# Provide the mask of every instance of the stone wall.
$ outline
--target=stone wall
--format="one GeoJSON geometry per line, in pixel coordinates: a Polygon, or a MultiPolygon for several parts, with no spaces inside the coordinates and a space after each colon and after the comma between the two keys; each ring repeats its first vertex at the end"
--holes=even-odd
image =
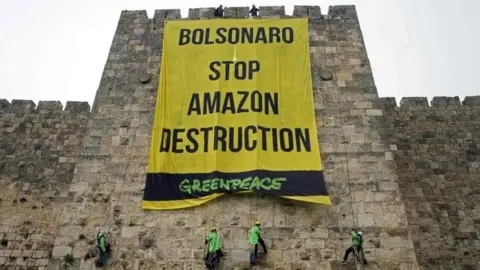
{"type": "Polygon", "coordinates": [[[393,98],[383,98],[378,101],[384,109],[384,121],[385,135],[388,139],[395,161],[399,178],[399,187],[406,205],[408,222],[419,264],[432,269],[478,269],[480,265],[480,207],[478,203],[480,196],[480,96],[466,97],[462,105],[457,97],[434,97],[430,107],[426,98],[402,98],[399,108],[393,98]]]}
{"type": "MultiPolygon", "coordinates": [[[[374,127],[383,114],[381,108],[374,106],[377,95],[356,12],[353,6],[332,6],[327,15],[322,15],[319,7],[301,6],[294,8],[294,16],[309,17],[312,69],[316,113],[325,166],[326,181],[334,202],[333,206],[306,204],[258,195],[236,195],[226,196],[199,207],[174,211],[144,211],[139,207],[143,192],[160,63],[162,53],[163,23],[165,19],[181,19],[179,10],[157,10],[151,20],[144,11],[123,11],[120,18],[93,108],[92,122],[84,143],[83,155],[79,158],[70,189],[74,202],[67,205],[60,219],[73,221],[61,225],[55,247],[58,252],[49,265],[53,269],[62,264],[62,257],[73,248],[74,268],[91,269],[94,260],[83,258],[89,249],[84,241],[78,241],[79,234],[90,236],[101,227],[107,229],[115,249],[111,269],[203,269],[203,238],[211,226],[218,226],[225,240],[226,258],[221,269],[243,269],[248,263],[247,231],[256,219],[262,220],[270,253],[267,263],[257,269],[337,269],[345,248],[350,244],[349,234],[352,227],[360,225],[367,235],[366,255],[374,267],[386,269],[416,269],[416,258],[408,231],[404,205],[400,198],[394,161],[387,160],[388,144],[374,127]],[[75,220],[80,212],[86,215],[83,226],[76,224],[75,220]]],[[[189,19],[212,18],[213,8],[189,10],[189,19]]],[[[285,17],[284,7],[259,7],[263,16],[285,17]]],[[[227,17],[243,18],[247,16],[248,7],[228,8],[225,13],[227,17]]],[[[345,269],[356,267],[352,261],[345,269]]]]}
{"type": "Polygon", "coordinates": [[[0,100],[0,253],[0,265],[5,267],[0,269],[45,269],[51,256],[58,232],[59,225],[67,221],[61,220],[61,214],[66,204],[73,202],[73,198],[69,190],[76,163],[76,158],[82,149],[83,140],[90,116],[90,107],[87,103],[79,102],[67,102],[65,110],[60,102],[54,101],[40,101],[37,107],[31,100],[13,100],[11,104],[5,100],[0,100]]]}
{"type": "MultiPolygon", "coordinates": [[[[151,20],[144,11],[122,11],[91,113],[86,103],[67,103],[64,111],[58,102],[40,102],[37,107],[30,101],[0,101],[0,237],[0,265],[12,269],[93,269],[94,233],[100,229],[107,229],[114,251],[110,269],[203,269],[203,238],[212,226],[218,227],[224,238],[226,257],[220,269],[244,269],[248,263],[247,231],[255,220],[261,220],[270,254],[265,264],[256,269],[355,269],[354,263],[339,267],[344,250],[350,245],[349,235],[351,227],[360,227],[366,234],[365,250],[370,269],[419,269],[419,265],[432,268],[475,269],[477,261],[479,211],[474,201],[478,196],[477,180],[479,175],[479,97],[468,97],[462,106],[458,99],[435,98],[430,108],[425,99],[406,98],[398,108],[394,100],[378,97],[355,8],[351,6],[334,6],[323,16],[318,6],[295,6],[293,17],[309,17],[310,48],[315,109],[327,185],[333,201],[333,206],[307,204],[258,194],[225,196],[198,207],[173,211],[143,211],[141,207],[162,52],[163,24],[165,20],[180,20],[180,10],[156,10],[151,20]]],[[[189,9],[188,19],[210,19],[213,15],[213,8],[189,9]]],[[[284,7],[260,7],[261,16],[287,18],[284,7]]],[[[233,7],[225,11],[225,17],[247,18],[248,7],[233,7]]]]}

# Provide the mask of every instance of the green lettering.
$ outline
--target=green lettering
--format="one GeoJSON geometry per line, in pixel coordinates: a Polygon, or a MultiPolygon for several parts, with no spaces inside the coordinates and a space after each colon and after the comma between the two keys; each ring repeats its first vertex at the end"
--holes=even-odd
{"type": "Polygon", "coordinates": [[[199,192],[203,191],[201,189],[201,181],[197,180],[199,179],[194,179],[193,182],[191,189],[192,189],[192,192],[199,192]]]}
{"type": "Polygon", "coordinates": [[[212,192],[221,189],[229,190],[233,189],[234,190],[238,189],[249,190],[257,189],[258,190],[262,189],[267,190],[280,190],[283,182],[287,182],[287,178],[283,177],[271,179],[267,177],[260,180],[258,177],[248,177],[244,179],[227,179],[229,180],[219,178],[209,179],[202,181],[195,179],[191,180],[185,179],[180,183],[179,187],[180,191],[186,193],[191,194],[197,192],[212,192]]]}
{"type": "Polygon", "coordinates": [[[179,188],[181,192],[185,192],[191,194],[192,191],[191,190],[190,181],[187,179],[185,179],[180,183],[179,188]]]}
{"type": "Polygon", "coordinates": [[[241,189],[248,189],[246,190],[250,189],[250,183],[252,179],[252,177],[248,177],[248,178],[243,179],[240,186],[241,189]]]}
{"type": "Polygon", "coordinates": [[[283,181],[284,182],[288,180],[284,177],[280,178],[275,178],[272,180],[272,184],[271,187],[273,190],[277,190],[281,189],[281,185],[283,181]]]}
{"type": "Polygon", "coordinates": [[[271,179],[269,178],[265,178],[261,180],[261,184],[262,188],[266,190],[270,190],[271,189],[270,185],[271,183],[271,179]],[[268,183],[265,183],[266,182],[268,183]]]}
{"type": "Polygon", "coordinates": [[[258,190],[261,189],[261,182],[260,182],[258,177],[254,177],[252,183],[251,187],[249,188],[253,189],[254,189],[254,188],[258,190]]]}
{"type": "Polygon", "coordinates": [[[239,187],[242,181],[239,179],[232,179],[228,181],[231,183],[232,183],[232,187],[234,190],[238,188],[236,187],[239,187]]]}
{"type": "Polygon", "coordinates": [[[210,186],[211,180],[209,179],[205,180],[202,183],[202,191],[205,192],[209,192],[210,190],[210,186]]]}
{"type": "Polygon", "coordinates": [[[220,188],[223,189],[230,190],[230,188],[229,181],[224,179],[220,179],[220,188]]]}
{"type": "Polygon", "coordinates": [[[212,179],[210,188],[212,191],[216,191],[218,188],[218,183],[219,179],[217,178],[213,178],[215,179],[212,179]]]}

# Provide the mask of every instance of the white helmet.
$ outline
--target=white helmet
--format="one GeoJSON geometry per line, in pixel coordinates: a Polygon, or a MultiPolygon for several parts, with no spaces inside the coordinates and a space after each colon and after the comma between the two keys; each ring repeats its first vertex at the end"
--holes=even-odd
{"type": "Polygon", "coordinates": [[[363,234],[364,233],[360,231],[359,230],[358,235],[362,236],[363,234]]]}
{"type": "Polygon", "coordinates": [[[104,235],[104,231],[102,230],[100,230],[97,235],[97,237],[105,236],[104,235]]]}

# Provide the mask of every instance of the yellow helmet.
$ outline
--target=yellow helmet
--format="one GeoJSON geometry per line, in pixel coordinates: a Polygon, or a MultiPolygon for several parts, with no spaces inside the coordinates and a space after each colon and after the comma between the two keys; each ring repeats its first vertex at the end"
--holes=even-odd
{"type": "Polygon", "coordinates": [[[260,225],[261,224],[260,221],[256,221],[255,224],[256,225],[260,225]]]}

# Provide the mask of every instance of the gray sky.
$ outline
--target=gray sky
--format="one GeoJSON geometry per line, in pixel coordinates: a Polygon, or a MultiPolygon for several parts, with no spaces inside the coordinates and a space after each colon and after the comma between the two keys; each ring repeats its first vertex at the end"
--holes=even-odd
{"type": "Polygon", "coordinates": [[[269,0],[247,1],[241,0],[207,1],[167,1],[173,4],[165,4],[158,0],[85,0],[79,1],[57,0],[0,0],[0,98],[13,99],[59,100],[63,103],[72,100],[93,102],[121,10],[145,9],[152,18],[154,9],[181,8],[183,18],[188,15],[188,8],[216,6],[221,3],[227,6],[272,5],[286,5],[287,15],[292,13],[293,5],[320,5],[323,14],[327,14],[329,5],[356,4],[369,56],[372,64],[376,83],[380,96],[391,96],[399,98],[405,96],[426,96],[430,99],[434,96],[464,96],[480,94],[480,17],[475,14],[480,8],[480,0],[307,0],[299,1],[269,0]]]}

